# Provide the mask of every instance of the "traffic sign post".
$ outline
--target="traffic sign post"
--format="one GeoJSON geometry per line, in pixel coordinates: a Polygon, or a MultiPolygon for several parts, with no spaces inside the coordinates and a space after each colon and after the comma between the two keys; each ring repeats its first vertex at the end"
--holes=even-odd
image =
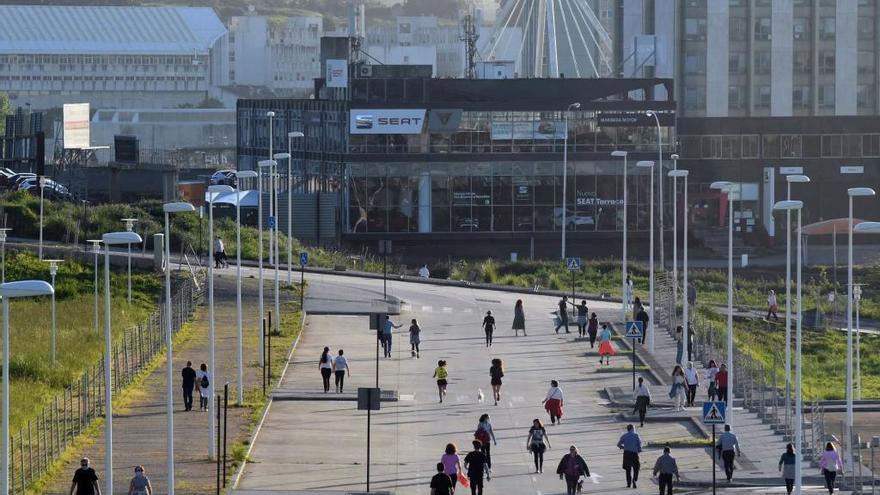
{"type": "Polygon", "coordinates": [[[575,305],[575,288],[576,274],[581,268],[581,257],[567,257],[566,260],[566,265],[571,274],[572,278],[571,302],[575,305]]]}
{"type": "Polygon", "coordinates": [[[276,221],[274,216],[269,216],[268,219],[268,225],[267,225],[269,229],[274,229],[276,224],[276,221]]]}
{"type": "Polygon", "coordinates": [[[636,374],[635,370],[636,366],[636,341],[642,338],[644,330],[642,321],[627,321],[625,324],[625,329],[624,338],[632,338],[632,378],[633,388],[635,391],[636,383],[636,374]]]}
{"type": "Polygon", "coordinates": [[[387,256],[391,254],[392,248],[392,240],[379,240],[379,253],[383,255],[383,299],[387,299],[387,256]]]}
{"type": "Polygon", "coordinates": [[[381,391],[378,387],[374,388],[368,388],[362,387],[358,389],[358,410],[367,410],[367,447],[366,470],[366,491],[370,492],[371,442],[371,410],[380,410],[380,395],[381,391]]]}
{"type": "Polygon", "coordinates": [[[300,263],[301,267],[301,282],[300,286],[301,304],[301,310],[304,310],[304,268],[307,263],[309,258],[307,252],[301,252],[299,256],[300,263]]]}
{"type": "Polygon", "coordinates": [[[703,423],[712,426],[712,459],[713,463],[712,470],[712,491],[713,495],[716,493],[716,454],[715,450],[716,440],[716,425],[725,423],[726,413],[726,403],[722,401],[708,401],[703,403],[703,423]]]}

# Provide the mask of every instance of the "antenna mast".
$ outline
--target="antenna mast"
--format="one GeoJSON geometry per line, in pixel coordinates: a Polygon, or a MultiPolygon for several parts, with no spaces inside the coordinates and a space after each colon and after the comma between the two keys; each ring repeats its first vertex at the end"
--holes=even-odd
{"type": "Polygon", "coordinates": [[[465,76],[469,79],[474,79],[476,76],[476,69],[477,41],[479,37],[477,33],[474,21],[474,14],[473,8],[464,14],[461,22],[462,32],[460,39],[465,45],[467,66],[465,76]]]}

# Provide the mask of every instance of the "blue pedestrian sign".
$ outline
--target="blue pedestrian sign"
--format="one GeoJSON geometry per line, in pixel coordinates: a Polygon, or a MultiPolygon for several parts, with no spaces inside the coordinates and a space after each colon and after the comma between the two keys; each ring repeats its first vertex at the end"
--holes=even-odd
{"type": "Polygon", "coordinates": [[[273,229],[274,229],[276,225],[276,221],[274,216],[269,216],[268,219],[268,228],[273,229]]]}
{"type": "Polygon", "coordinates": [[[721,401],[708,401],[703,403],[703,423],[707,425],[717,425],[725,423],[726,403],[721,401]]]}
{"type": "Polygon", "coordinates": [[[300,264],[304,266],[308,264],[309,257],[308,252],[302,252],[299,254],[299,258],[300,264]]]}
{"type": "Polygon", "coordinates": [[[580,271],[581,267],[581,257],[569,257],[565,259],[568,270],[573,271],[580,271]]]}
{"type": "Polygon", "coordinates": [[[643,322],[641,321],[626,321],[625,324],[625,338],[640,339],[642,338],[644,333],[643,322]]]}

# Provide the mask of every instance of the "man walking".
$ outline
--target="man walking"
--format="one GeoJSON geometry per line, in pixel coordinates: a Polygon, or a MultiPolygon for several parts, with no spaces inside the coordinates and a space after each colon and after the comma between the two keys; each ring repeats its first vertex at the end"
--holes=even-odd
{"type": "Polygon", "coordinates": [[[659,484],[660,495],[673,495],[673,475],[677,481],[681,481],[675,459],[670,454],[670,449],[668,446],[664,448],[663,453],[656,461],[653,471],[653,475],[656,479],[659,473],[658,485],[659,484]]]}
{"type": "Polygon", "coordinates": [[[226,260],[225,247],[223,242],[219,234],[214,241],[214,246],[215,268],[226,268],[226,260]]]}
{"type": "Polygon", "coordinates": [[[645,336],[648,332],[648,324],[650,319],[643,305],[639,305],[639,310],[635,316],[635,320],[642,322],[642,336],[639,340],[639,344],[644,344],[645,336]]]}
{"type": "Polygon", "coordinates": [[[75,471],[70,491],[70,495],[100,495],[100,488],[98,484],[98,478],[94,469],[89,466],[90,460],[85,457],[81,459],[80,468],[75,471]]]}
{"type": "Polygon", "coordinates": [[[623,468],[626,474],[627,487],[637,488],[637,483],[640,466],[639,454],[642,450],[642,443],[639,435],[635,432],[633,424],[628,424],[626,433],[621,436],[617,444],[618,448],[623,450],[623,468]]]}
{"type": "Polygon", "coordinates": [[[694,367],[693,362],[689,361],[685,370],[684,371],[687,388],[687,398],[686,402],[688,407],[693,407],[694,405],[696,391],[699,385],[699,377],[697,371],[694,367]]]}
{"type": "Polygon", "coordinates": [[[736,435],[732,433],[730,425],[725,425],[724,430],[718,441],[717,449],[723,462],[726,477],[728,482],[731,482],[734,469],[734,457],[741,454],[740,449],[736,435]]]}
{"type": "Polygon", "coordinates": [[[196,373],[192,366],[192,362],[188,360],[186,366],[181,370],[183,395],[185,408],[185,411],[192,411],[193,395],[193,390],[195,385],[196,373]]]}
{"type": "Polygon", "coordinates": [[[567,296],[563,296],[561,300],[558,303],[558,321],[556,326],[555,331],[558,334],[561,327],[564,326],[566,333],[570,333],[568,322],[568,313],[567,309],[568,303],[567,296]]]}
{"type": "Polygon", "coordinates": [[[388,316],[386,315],[385,323],[382,332],[382,336],[381,340],[385,359],[386,358],[391,358],[392,342],[392,332],[394,328],[400,328],[403,324],[394,324],[388,316]]]}
{"type": "Polygon", "coordinates": [[[471,495],[483,495],[483,478],[487,463],[487,459],[482,450],[482,441],[474,439],[472,443],[474,450],[465,456],[464,463],[470,483],[471,495]]]}

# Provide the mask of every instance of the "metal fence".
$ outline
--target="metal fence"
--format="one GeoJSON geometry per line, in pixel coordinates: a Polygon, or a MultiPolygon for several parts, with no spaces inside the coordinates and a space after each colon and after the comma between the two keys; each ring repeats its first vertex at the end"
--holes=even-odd
{"type": "MultiPolygon", "coordinates": [[[[84,372],[77,381],[55,396],[39,413],[17,432],[10,432],[10,494],[23,494],[31,483],[41,477],[64,450],[68,444],[97,418],[102,417],[104,408],[104,355],[100,360],[84,372]]],[[[141,324],[126,331],[112,346],[112,380],[113,392],[117,393],[133,381],[165,347],[165,313],[163,304],[141,324]]],[[[186,277],[179,285],[172,299],[172,334],[176,334],[189,319],[202,299],[203,293],[191,277],[186,277]]]]}

